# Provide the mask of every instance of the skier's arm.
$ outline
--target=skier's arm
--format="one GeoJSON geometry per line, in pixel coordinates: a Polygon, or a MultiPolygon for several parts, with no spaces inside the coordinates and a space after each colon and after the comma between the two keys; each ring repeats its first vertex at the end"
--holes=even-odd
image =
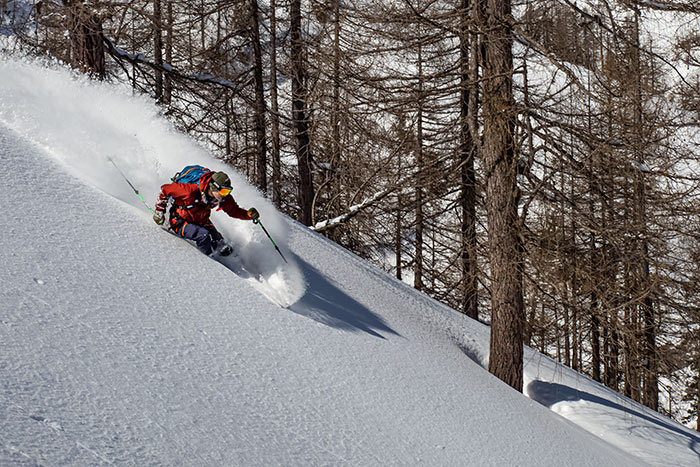
{"type": "Polygon", "coordinates": [[[241,208],[231,195],[227,195],[222,201],[219,210],[223,210],[225,212],[231,217],[240,219],[245,220],[250,220],[247,210],[241,208]]]}
{"type": "Polygon", "coordinates": [[[161,190],[156,205],[155,210],[158,212],[165,212],[170,197],[176,199],[184,197],[189,194],[189,188],[187,184],[179,183],[171,183],[169,184],[165,184],[161,186],[161,190]]]}
{"type": "Polygon", "coordinates": [[[155,211],[163,214],[167,207],[169,195],[166,194],[166,187],[169,185],[165,184],[167,185],[162,185],[160,193],[155,205],[155,211]]]}

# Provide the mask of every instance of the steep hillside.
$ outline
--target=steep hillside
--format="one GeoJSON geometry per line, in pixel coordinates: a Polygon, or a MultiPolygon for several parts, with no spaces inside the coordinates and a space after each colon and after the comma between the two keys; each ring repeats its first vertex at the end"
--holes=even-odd
{"type": "Polygon", "coordinates": [[[86,82],[66,71],[18,62],[0,61],[0,153],[6,175],[0,189],[6,212],[1,218],[0,275],[0,465],[523,465],[582,466],[697,465],[698,435],[572,373],[530,350],[527,354],[527,393],[540,404],[507,387],[485,370],[488,329],[422,295],[279,213],[239,176],[233,193],[243,206],[255,205],[291,264],[284,264],[263,234],[252,223],[217,217],[215,221],[238,249],[237,263],[221,264],[153,225],[148,211],[105,157],[110,154],[151,203],[161,183],[186,162],[222,167],[204,151],[172,130],[151,104],[108,85],[86,82]]]}

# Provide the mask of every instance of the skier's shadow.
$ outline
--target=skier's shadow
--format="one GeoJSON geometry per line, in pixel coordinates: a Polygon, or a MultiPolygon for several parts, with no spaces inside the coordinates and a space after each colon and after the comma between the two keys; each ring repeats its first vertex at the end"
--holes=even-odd
{"type": "Polygon", "coordinates": [[[363,331],[377,337],[384,338],[381,332],[395,335],[399,335],[387,325],[383,319],[342,291],[312,266],[301,259],[296,258],[309,285],[304,296],[288,308],[297,314],[307,317],[325,325],[338,329],[355,332],[363,331]]]}

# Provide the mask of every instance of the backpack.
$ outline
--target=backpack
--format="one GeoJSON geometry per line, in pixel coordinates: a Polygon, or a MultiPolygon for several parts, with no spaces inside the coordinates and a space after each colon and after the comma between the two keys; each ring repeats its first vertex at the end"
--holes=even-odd
{"type": "Polygon", "coordinates": [[[207,168],[203,167],[199,165],[191,165],[185,167],[179,172],[174,175],[171,180],[176,183],[198,183],[201,177],[207,174],[213,172],[207,168]]]}

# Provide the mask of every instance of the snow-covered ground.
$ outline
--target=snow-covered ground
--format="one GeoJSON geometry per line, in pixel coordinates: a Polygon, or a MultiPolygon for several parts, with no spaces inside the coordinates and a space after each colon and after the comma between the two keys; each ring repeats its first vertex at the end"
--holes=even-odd
{"type": "Polygon", "coordinates": [[[486,372],[489,329],[426,297],[281,214],[241,178],[228,171],[235,181],[234,195],[243,207],[254,206],[291,264],[284,264],[260,229],[249,222],[216,216],[215,222],[238,249],[238,260],[224,265],[200,254],[190,245],[161,230],[107,157],[112,157],[152,206],[159,186],[184,165],[196,162],[217,170],[224,167],[194,143],[174,131],[150,102],[110,85],[89,82],[64,70],[4,58],[0,63],[0,160],[5,173],[0,189],[5,214],[0,218],[0,447],[0,465],[183,465],[366,465],[585,466],[700,466],[700,436],[527,348],[526,355],[526,396],[514,391],[486,372]]]}

